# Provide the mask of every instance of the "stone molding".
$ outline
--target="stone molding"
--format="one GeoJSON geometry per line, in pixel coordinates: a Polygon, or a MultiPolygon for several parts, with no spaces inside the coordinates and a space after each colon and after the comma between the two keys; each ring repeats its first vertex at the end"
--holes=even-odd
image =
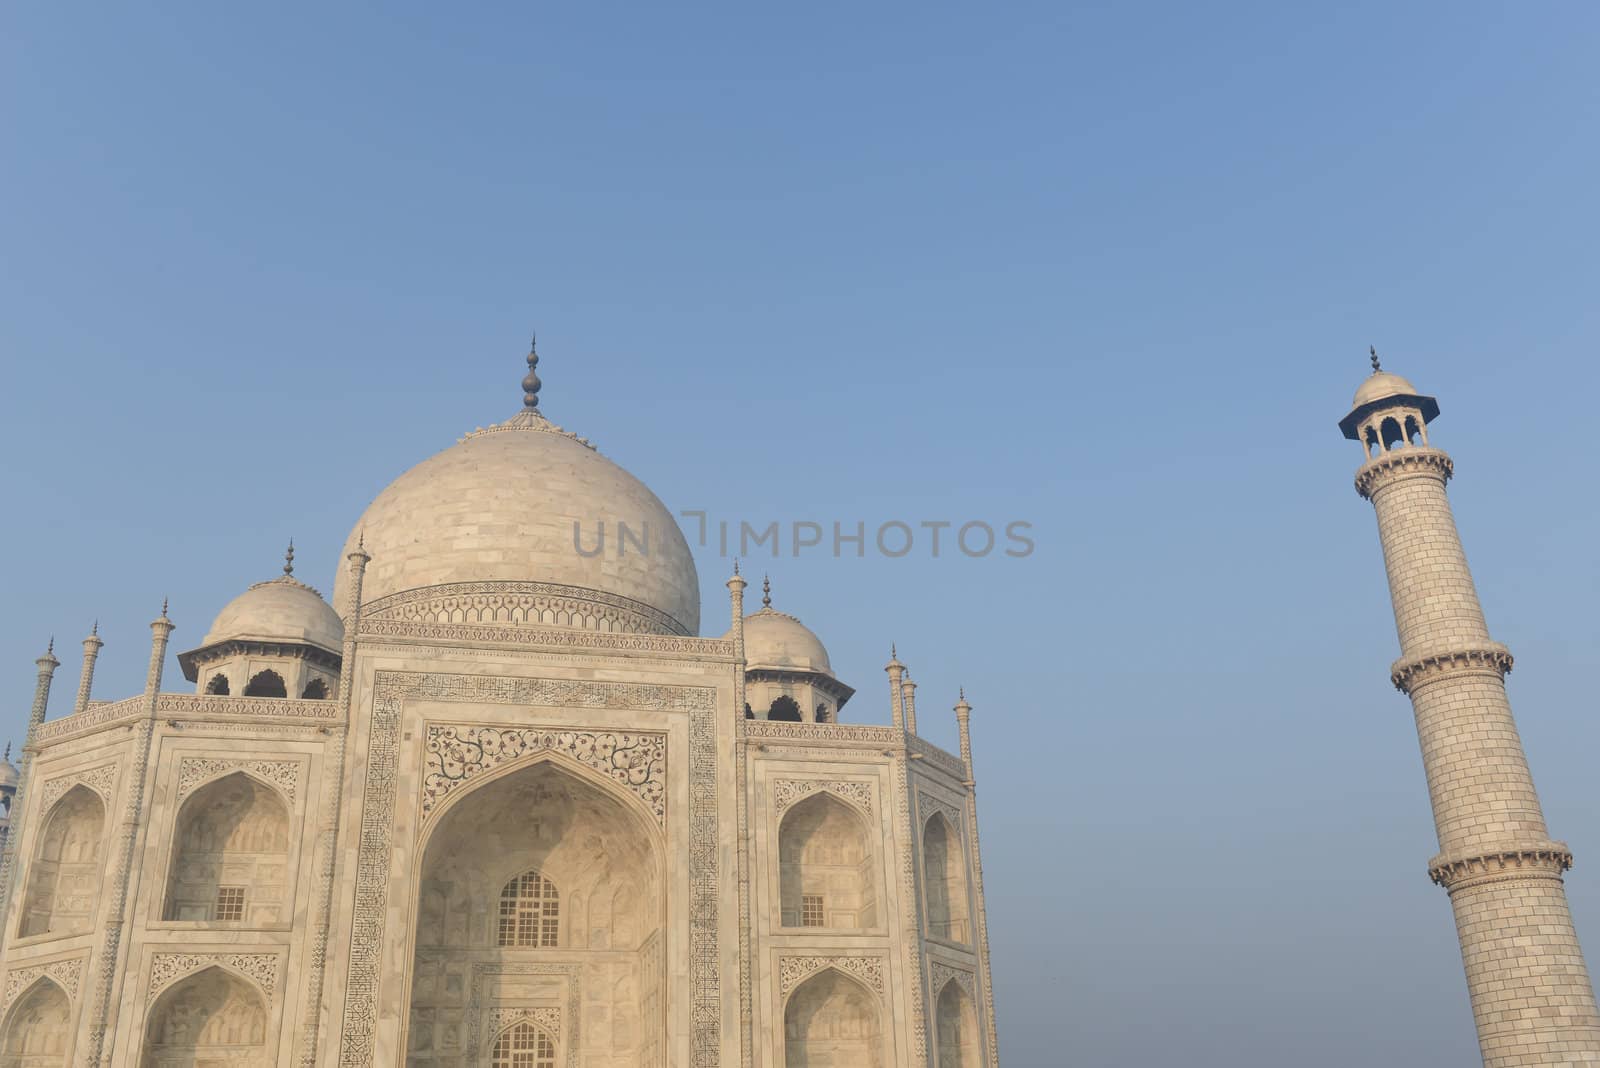
{"type": "Polygon", "coordinates": [[[774,780],[773,785],[774,810],[776,815],[780,815],[793,805],[817,793],[826,792],[865,812],[870,818],[874,813],[874,790],[871,783],[839,780],[805,780],[784,778],[774,780]]]}
{"type": "Polygon", "coordinates": [[[370,621],[363,619],[360,626],[361,639],[429,641],[470,644],[477,646],[498,644],[559,650],[575,649],[725,659],[732,659],[732,643],[721,640],[650,633],[613,633],[535,625],[494,625],[404,622],[388,620],[370,621]]]}
{"type": "Polygon", "coordinates": [[[480,1051],[485,1040],[492,1041],[504,1027],[516,1022],[517,1016],[508,1015],[496,1027],[496,1014],[529,1014],[554,1013],[556,1026],[544,1028],[562,1045],[563,1059],[568,1068],[578,1068],[578,1057],[581,993],[580,982],[581,968],[578,964],[533,962],[481,963],[472,964],[467,1012],[466,1064],[480,1064],[480,1051]],[[514,1006],[484,1006],[483,986],[487,977],[506,976],[553,975],[566,977],[566,1008],[525,1008],[514,1006]],[[571,1021],[571,1035],[562,1035],[562,1020],[571,1021]]]}
{"type": "Polygon", "coordinates": [[[257,760],[237,758],[197,757],[184,757],[179,760],[178,779],[175,801],[180,803],[197,788],[234,771],[246,771],[280,791],[292,806],[295,802],[302,762],[298,760],[257,760]]]}
{"type": "Polygon", "coordinates": [[[952,980],[957,982],[973,1001],[975,1009],[979,1003],[976,976],[972,969],[956,967],[941,961],[934,960],[930,964],[931,990],[932,997],[935,1003],[946,986],[952,980]]]}
{"type": "Polygon", "coordinates": [[[0,1018],[4,1017],[13,1003],[42,977],[47,977],[61,987],[71,1001],[76,1002],[81,982],[85,960],[81,956],[11,970],[6,975],[3,1001],[0,1001],[0,1018]]]}
{"type": "Polygon", "coordinates": [[[1434,651],[1397,660],[1392,666],[1390,678],[1396,689],[1409,695],[1429,683],[1450,675],[1491,673],[1500,678],[1509,673],[1513,665],[1513,658],[1506,646],[1493,642],[1488,642],[1480,646],[1434,651]]]}
{"type": "Polygon", "coordinates": [[[786,1001],[796,987],[819,972],[833,968],[859,979],[881,996],[885,993],[885,959],[880,956],[858,955],[786,955],[779,958],[780,999],[786,1001]]]}
{"type": "Polygon", "coordinates": [[[966,778],[966,769],[960,758],[941,749],[915,735],[907,734],[905,744],[908,751],[918,759],[926,760],[930,766],[936,767],[953,777],[957,782],[964,782],[966,778]]]}
{"type": "Polygon", "coordinates": [[[137,718],[146,707],[146,701],[141,695],[111,702],[92,702],[85,711],[40,724],[37,731],[37,743],[43,744],[124,719],[137,718]]]}
{"type": "Polygon", "coordinates": [[[1514,879],[1539,878],[1561,879],[1563,873],[1572,867],[1573,856],[1566,843],[1552,841],[1469,855],[1439,855],[1429,862],[1429,879],[1451,893],[1474,886],[1514,879]]]}
{"type": "Polygon", "coordinates": [[[151,1002],[165,989],[181,979],[212,966],[222,967],[248,979],[258,986],[270,1003],[276,989],[281,961],[280,954],[275,953],[157,953],[153,955],[147,987],[147,1002],[151,1002]]]}
{"type": "Polygon", "coordinates": [[[905,733],[890,727],[844,724],[793,723],[778,721],[740,719],[739,724],[740,733],[745,737],[755,739],[851,742],[857,743],[866,742],[880,745],[886,748],[901,749],[905,744],[905,733]]]}
{"type": "Polygon", "coordinates": [[[339,1064],[344,1068],[371,1068],[376,1062],[375,1038],[393,853],[401,717],[407,700],[555,707],[641,709],[689,714],[689,844],[690,1068],[719,1068],[721,1040],[721,983],[719,942],[719,818],[716,795],[716,687],[378,670],[374,677],[354,871],[354,898],[348,974],[341,1017],[339,1064]]]}
{"type": "Polygon", "coordinates": [[[618,783],[640,798],[659,826],[666,826],[666,794],[667,734],[660,732],[596,732],[567,727],[533,728],[428,723],[426,727],[423,788],[419,805],[424,823],[454,790],[473,778],[500,765],[544,753],[562,754],[618,783]]]}
{"type": "Polygon", "coordinates": [[[94,792],[108,807],[111,801],[118,769],[116,764],[105,764],[88,769],[71,772],[46,781],[42,784],[38,812],[47,813],[66,792],[75,786],[82,785],[94,792]]]}
{"type": "Polygon", "coordinates": [[[156,711],[160,717],[190,717],[208,719],[217,717],[283,719],[301,719],[319,721],[333,721],[339,718],[338,701],[329,699],[305,699],[164,693],[157,696],[156,711]]]}
{"type": "Polygon", "coordinates": [[[1425,446],[1407,446],[1382,454],[1364,464],[1355,475],[1355,488],[1363,499],[1369,499],[1383,485],[1409,477],[1429,477],[1446,483],[1453,473],[1453,463],[1450,457],[1442,451],[1425,446]]]}
{"type": "Polygon", "coordinates": [[[687,627],[668,614],[639,600],[590,588],[548,582],[500,580],[443,584],[389,594],[362,607],[362,630],[378,621],[418,624],[569,627],[596,633],[642,633],[690,636],[687,627]]]}

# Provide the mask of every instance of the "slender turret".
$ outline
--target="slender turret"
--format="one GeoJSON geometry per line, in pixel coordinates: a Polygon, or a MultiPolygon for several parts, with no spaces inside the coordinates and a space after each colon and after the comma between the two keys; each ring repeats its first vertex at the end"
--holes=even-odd
{"type": "Polygon", "coordinates": [[[105,643],[98,637],[98,622],[93,625],[91,634],[83,640],[83,661],[78,692],[74,704],[73,714],[79,714],[87,709],[91,696],[96,661],[100,650],[105,643]]]}
{"type": "Polygon", "coordinates": [[[1569,849],[1549,836],[1503,683],[1513,659],[1504,645],[1491,641],[1444,489],[1454,469],[1450,457],[1428,443],[1426,425],[1439,414],[1435,399],[1420,394],[1403,378],[1381,370],[1374,352],[1372,374],[1356,393],[1352,410],[1339,424],[1346,437],[1362,442],[1368,458],[1356,474],[1356,491],[1375,506],[1402,653],[1391,669],[1391,682],[1412,700],[1441,852],[1429,864],[1430,877],[1450,894],[1483,1058],[1485,1066],[1600,1064],[1600,1018],[1564,893],[1563,874],[1573,863],[1569,849]]]}

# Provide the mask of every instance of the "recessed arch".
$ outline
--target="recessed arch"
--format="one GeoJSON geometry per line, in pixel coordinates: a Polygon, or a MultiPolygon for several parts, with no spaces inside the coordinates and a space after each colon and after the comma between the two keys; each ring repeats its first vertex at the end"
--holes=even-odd
{"type": "Polygon", "coordinates": [[[1391,450],[1406,443],[1400,422],[1394,416],[1384,418],[1381,422],[1379,430],[1381,440],[1386,450],[1391,450]]]}
{"type": "Polygon", "coordinates": [[[282,676],[272,669],[264,669],[250,678],[243,692],[243,696],[285,698],[288,694],[287,687],[282,676]]]}
{"type": "Polygon", "coordinates": [[[163,913],[166,920],[242,924],[253,926],[271,925],[288,919],[290,811],[281,793],[264,782],[241,769],[222,774],[189,794],[178,810],[163,913]]]}
{"type": "Polygon", "coordinates": [[[140,1068],[220,1064],[233,1068],[268,1068],[271,1054],[266,1000],[254,985],[228,969],[213,964],[166,987],[149,1010],[140,1068]]]}
{"type": "Polygon", "coordinates": [[[855,978],[831,966],[808,978],[793,991],[784,1007],[784,1068],[883,1068],[885,1061],[882,1016],[878,995],[855,978]]]}
{"type": "Polygon", "coordinates": [[[944,813],[935,811],[924,824],[922,849],[925,909],[929,935],[963,944],[971,943],[970,914],[964,850],[959,835],[944,813]]]}
{"type": "MultiPolygon", "coordinates": [[[[563,1022],[563,1039],[581,1044],[564,1055],[598,1063],[634,1063],[665,1046],[665,969],[660,949],[664,924],[666,855],[656,817],[632,790],[560,753],[544,752],[479,774],[450,793],[427,821],[413,885],[415,906],[404,1044],[408,1063],[426,1064],[457,1040],[456,1027],[470,993],[457,978],[479,961],[602,970],[609,982],[586,995],[570,1028],[563,1022]],[[552,939],[544,937],[542,908],[528,920],[541,926],[537,944],[500,944],[500,923],[505,889],[530,874],[538,881],[536,899],[545,900],[547,882],[558,903],[552,939]]],[[[489,1035],[477,1055],[493,1058],[497,1037],[489,1035]]]]}
{"type": "Polygon", "coordinates": [[[326,682],[320,678],[312,678],[305,686],[301,695],[302,699],[324,700],[329,696],[326,682]]]}
{"type": "Polygon", "coordinates": [[[66,1068],[72,1034],[71,1002],[63,989],[48,977],[39,977],[20,998],[7,1015],[0,1043],[0,1063],[9,1068],[66,1068]]]}
{"type": "Polygon", "coordinates": [[[935,1010],[938,1068],[982,1068],[981,1040],[975,1004],[972,997],[958,980],[952,976],[937,995],[935,1010]]]}
{"type": "Polygon", "coordinates": [[[204,692],[209,695],[230,695],[230,681],[226,673],[218,672],[208,682],[204,692]]]}
{"type": "Polygon", "coordinates": [[[791,696],[781,695],[774,700],[769,708],[766,718],[770,721],[791,722],[802,722],[802,713],[799,705],[791,696]]]}
{"type": "Polygon", "coordinates": [[[779,824],[780,902],[782,926],[791,927],[816,927],[838,929],[863,929],[877,927],[877,891],[870,832],[860,812],[828,791],[820,791],[790,807],[779,824]]]}
{"type": "Polygon", "coordinates": [[[105,815],[105,805],[99,794],[79,783],[64,793],[51,809],[44,823],[27,874],[27,888],[19,933],[20,937],[83,931],[92,928],[94,908],[100,891],[105,815]]]}

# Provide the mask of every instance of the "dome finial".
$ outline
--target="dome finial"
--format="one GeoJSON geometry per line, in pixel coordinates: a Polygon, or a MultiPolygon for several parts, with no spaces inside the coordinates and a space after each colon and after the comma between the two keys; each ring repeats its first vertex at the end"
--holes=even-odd
{"type": "Polygon", "coordinates": [[[286,576],[292,576],[294,568],[294,547],[292,537],[289,541],[285,556],[285,563],[283,567],[283,571],[286,576]]]}
{"type": "Polygon", "coordinates": [[[1381,370],[1379,359],[1374,346],[1369,345],[1369,352],[1373,370],[1373,374],[1379,374],[1381,370]]]}
{"type": "Polygon", "coordinates": [[[764,574],[763,581],[763,604],[764,608],[771,608],[770,583],[770,577],[764,574]]]}
{"type": "Polygon", "coordinates": [[[536,333],[530,342],[530,350],[527,356],[528,373],[522,381],[522,386],[524,390],[524,403],[525,409],[537,411],[539,402],[538,393],[543,384],[535,372],[539,360],[536,350],[536,333]]]}

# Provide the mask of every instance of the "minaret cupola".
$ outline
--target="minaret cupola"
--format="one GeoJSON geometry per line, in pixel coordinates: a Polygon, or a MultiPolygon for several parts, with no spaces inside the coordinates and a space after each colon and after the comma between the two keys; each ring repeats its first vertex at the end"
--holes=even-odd
{"type": "Polygon", "coordinates": [[[261,697],[331,698],[337,690],[342,657],[343,623],[317,590],[294,578],[294,549],[291,541],[280,578],[255,584],[223,608],[198,648],[177,656],[185,677],[203,694],[261,697]]]}
{"type": "Polygon", "coordinates": [[[796,617],[773,609],[770,578],[763,578],[763,608],[743,619],[745,645],[747,717],[792,722],[835,722],[839,710],[855,692],[834,676],[826,651],[819,638],[796,617]]]}
{"type": "Polygon", "coordinates": [[[1428,445],[1426,426],[1439,415],[1439,405],[1433,397],[1422,395],[1403,377],[1382,370],[1375,348],[1369,347],[1372,373],[1362,384],[1353,398],[1352,410],[1338,423],[1345,437],[1362,442],[1369,460],[1404,445],[1428,445]]]}

